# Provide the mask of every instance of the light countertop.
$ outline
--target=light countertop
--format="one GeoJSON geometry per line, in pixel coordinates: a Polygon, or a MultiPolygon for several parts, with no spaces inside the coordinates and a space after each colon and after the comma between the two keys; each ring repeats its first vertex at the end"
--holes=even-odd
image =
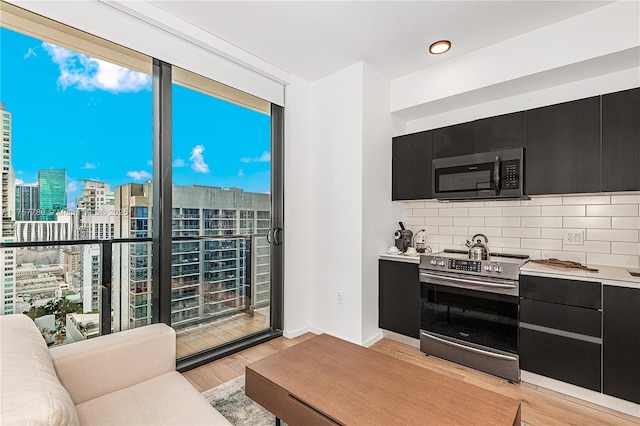
{"type": "Polygon", "coordinates": [[[379,255],[379,259],[386,260],[398,261],[402,262],[419,264],[420,260],[420,254],[418,253],[413,255],[401,254],[394,254],[382,253],[379,255]]]}
{"type": "MultiPolygon", "coordinates": [[[[615,267],[600,265],[587,265],[590,267],[598,269],[598,272],[592,272],[580,269],[564,268],[529,262],[520,268],[521,274],[526,275],[533,275],[587,281],[596,281],[601,282],[606,285],[610,285],[640,289],[640,277],[633,277],[627,270],[632,268],[615,267]]],[[[420,264],[420,254],[410,255],[381,253],[378,259],[404,262],[416,264],[420,264]]]]}
{"type": "Polygon", "coordinates": [[[564,268],[529,262],[520,268],[521,274],[553,277],[558,278],[568,278],[576,280],[593,281],[598,281],[608,285],[636,288],[640,289],[640,277],[633,277],[627,270],[632,268],[615,267],[599,265],[587,265],[600,271],[592,272],[580,269],[568,268],[564,268]]]}

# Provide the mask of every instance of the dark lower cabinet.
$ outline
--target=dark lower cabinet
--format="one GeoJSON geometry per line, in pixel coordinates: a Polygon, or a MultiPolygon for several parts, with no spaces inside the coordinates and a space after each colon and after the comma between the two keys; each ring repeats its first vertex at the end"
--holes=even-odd
{"type": "Polygon", "coordinates": [[[608,192],[613,191],[635,191],[640,190],[640,88],[602,95],[602,191],[608,192]]]}
{"type": "Polygon", "coordinates": [[[523,275],[520,278],[520,312],[519,343],[520,369],[538,374],[598,392],[602,389],[601,376],[602,344],[601,334],[602,314],[601,310],[602,286],[600,282],[594,282],[523,275]]]}
{"type": "Polygon", "coordinates": [[[418,268],[417,264],[395,261],[379,260],[379,328],[395,332],[413,338],[419,338],[420,322],[420,288],[418,268]]]}
{"type": "Polygon", "coordinates": [[[427,131],[392,138],[392,200],[405,200],[428,199],[432,198],[432,131],[427,131]]]}
{"type": "Polygon", "coordinates": [[[519,352],[521,369],[599,392],[601,391],[601,345],[577,339],[524,328],[520,328],[520,347],[519,352]]]}
{"type": "Polygon", "coordinates": [[[605,285],[603,291],[603,392],[612,396],[640,404],[640,289],[617,287],[605,285]]]}
{"type": "Polygon", "coordinates": [[[563,194],[593,192],[601,192],[600,114],[600,96],[565,103],[539,108],[527,111],[527,143],[526,182],[528,195],[549,194],[563,194]]]}

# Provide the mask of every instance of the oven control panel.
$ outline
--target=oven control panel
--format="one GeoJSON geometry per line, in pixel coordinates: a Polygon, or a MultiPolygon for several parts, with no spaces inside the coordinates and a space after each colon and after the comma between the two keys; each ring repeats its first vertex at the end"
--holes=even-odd
{"type": "Polygon", "coordinates": [[[482,269],[482,261],[464,260],[452,259],[448,259],[448,269],[453,270],[468,272],[474,272],[479,273],[482,269]]]}

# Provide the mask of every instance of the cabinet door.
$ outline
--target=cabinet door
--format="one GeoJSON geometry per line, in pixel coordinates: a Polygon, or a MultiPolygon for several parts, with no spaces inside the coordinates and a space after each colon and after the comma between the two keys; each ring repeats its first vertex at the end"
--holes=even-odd
{"type": "Polygon", "coordinates": [[[379,260],[379,327],[388,330],[393,331],[414,338],[419,338],[420,322],[420,287],[418,271],[418,265],[404,262],[379,260]]]}
{"type": "Polygon", "coordinates": [[[600,97],[593,97],[531,110],[527,112],[527,134],[526,191],[528,195],[545,194],[564,194],[588,192],[599,192],[601,188],[600,123],[600,97]]]}
{"type": "Polygon", "coordinates": [[[608,94],[602,96],[602,167],[603,191],[613,191],[640,190],[640,87],[629,90],[608,94]]]}
{"type": "Polygon", "coordinates": [[[519,352],[521,369],[599,392],[601,391],[601,345],[596,343],[530,329],[520,328],[520,345],[519,352]]]}
{"type": "Polygon", "coordinates": [[[605,285],[603,291],[603,393],[640,404],[640,289],[635,289],[609,286],[605,285]]]}
{"type": "Polygon", "coordinates": [[[426,131],[397,137],[393,138],[392,145],[392,200],[432,199],[432,131],[426,131]]]}
{"type": "Polygon", "coordinates": [[[476,121],[475,134],[475,152],[487,152],[508,149],[526,147],[526,128],[526,111],[519,112],[492,117],[487,118],[476,121]]]}
{"type": "Polygon", "coordinates": [[[475,122],[469,122],[445,127],[433,130],[433,158],[435,159],[463,155],[474,153],[475,147],[475,122]]]}

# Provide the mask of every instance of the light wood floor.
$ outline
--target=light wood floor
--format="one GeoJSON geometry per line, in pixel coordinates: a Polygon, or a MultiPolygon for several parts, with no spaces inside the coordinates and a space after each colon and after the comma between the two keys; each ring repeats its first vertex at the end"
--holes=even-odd
{"type": "MultiPolygon", "coordinates": [[[[387,339],[383,339],[370,347],[371,349],[475,385],[518,399],[522,402],[522,421],[534,426],[559,425],[640,425],[640,419],[526,383],[511,384],[504,380],[466,367],[435,358],[425,356],[418,349],[387,339]]],[[[281,337],[238,353],[224,359],[213,362],[187,372],[183,374],[194,386],[202,392],[244,374],[245,366],[264,357],[313,337],[311,333],[292,339],[281,337]]],[[[428,424],[427,418],[424,424],[428,424]]]]}

